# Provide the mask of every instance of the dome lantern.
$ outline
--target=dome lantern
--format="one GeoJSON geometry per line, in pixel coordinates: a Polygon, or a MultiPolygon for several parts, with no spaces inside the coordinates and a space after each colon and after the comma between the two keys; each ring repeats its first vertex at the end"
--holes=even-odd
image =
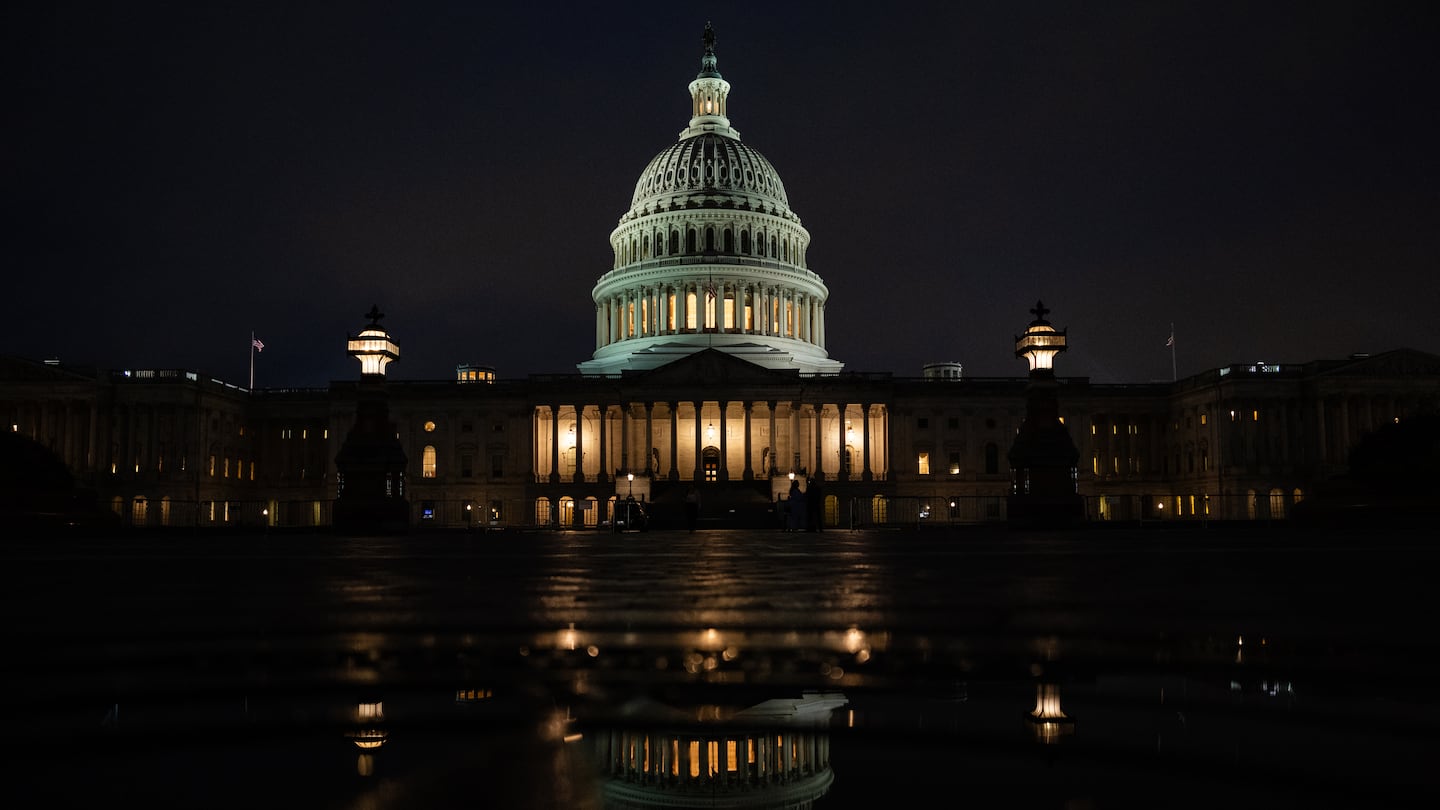
{"type": "Polygon", "coordinates": [[[707,22],[702,40],[705,48],[700,73],[688,86],[692,99],[692,117],[687,128],[680,133],[681,140],[705,133],[715,133],[739,140],[739,132],[731,128],[727,113],[727,100],[731,85],[718,73],[715,51],[715,35],[713,27],[707,22]]]}

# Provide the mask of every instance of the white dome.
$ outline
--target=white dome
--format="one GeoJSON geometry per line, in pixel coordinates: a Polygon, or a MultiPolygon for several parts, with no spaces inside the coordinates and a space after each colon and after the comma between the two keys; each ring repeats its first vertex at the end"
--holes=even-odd
{"type": "Polygon", "coordinates": [[[801,374],[834,374],[844,365],[828,357],[824,348],[824,306],[829,294],[822,280],[804,262],[811,238],[790,206],[784,185],[770,161],[742,142],[726,116],[730,86],[717,72],[712,29],[707,26],[701,73],[689,84],[693,115],[677,141],[650,161],[636,183],[630,206],[611,235],[614,263],[591,290],[596,309],[596,349],[591,359],[577,365],[583,373],[612,376],[624,371],[654,368],[706,349],[723,351],[767,368],[799,370],[801,374]]]}

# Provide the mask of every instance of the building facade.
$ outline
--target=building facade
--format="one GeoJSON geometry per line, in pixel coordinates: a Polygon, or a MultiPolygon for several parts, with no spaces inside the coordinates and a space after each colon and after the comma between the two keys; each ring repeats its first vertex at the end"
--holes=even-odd
{"type": "MultiPolygon", "coordinates": [[[[610,236],[615,262],[594,284],[595,349],[573,374],[507,379],[486,366],[459,365],[454,379],[423,382],[384,381],[384,365],[400,353],[374,309],[362,334],[394,355],[373,360],[360,379],[310,389],[250,390],[186,369],[99,370],[13,357],[0,358],[0,412],[9,430],[41,443],[62,459],[77,481],[128,522],[146,525],[329,526],[339,483],[335,460],[354,424],[365,383],[381,386],[405,456],[404,491],[414,526],[596,528],[609,526],[617,502],[632,497],[647,504],[660,525],[680,521],[682,495],[692,484],[702,489],[702,525],[759,525],[776,521],[791,480],[823,482],[826,526],[1002,522],[1012,482],[1007,455],[1026,416],[1026,378],[966,378],[958,362],[930,364],[916,377],[847,370],[825,350],[827,287],[805,261],[810,240],[772,165],[729,125],[728,96],[708,29],[700,73],[690,84],[691,118],[674,143],[643,169],[629,207],[610,236]]],[[[1348,450],[1377,427],[1440,407],[1440,357],[1404,348],[1380,354],[1289,364],[1229,366],[1170,383],[1103,385],[1057,375],[1060,418],[1079,452],[1076,485],[1091,520],[1279,518],[1318,484],[1346,470],[1348,450]]]]}

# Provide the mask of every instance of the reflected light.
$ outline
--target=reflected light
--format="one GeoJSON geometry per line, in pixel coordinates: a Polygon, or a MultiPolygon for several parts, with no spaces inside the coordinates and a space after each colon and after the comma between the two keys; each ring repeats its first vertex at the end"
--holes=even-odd
{"type": "Polygon", "coordinates": [[[1073,721],[1061,709],[1059,684],[1041,683],[1037,685],[1036,705],[1030,714],[1037,741],[1047,744],[1057,742],[1061,737],[1070,734],[1073,730],[1073,721]]]}
{"type": "MultiPolygon", "coordinates": [[[[357,704],[355,712],[355,723],[360,727],[346,734],[358,749],[378,749],[386,742],[388,734],[381,726],[384,722],[383,702],[363,702],[357,704]]],[[[365,763],[357,763],[358,768],[365,763]]]]}

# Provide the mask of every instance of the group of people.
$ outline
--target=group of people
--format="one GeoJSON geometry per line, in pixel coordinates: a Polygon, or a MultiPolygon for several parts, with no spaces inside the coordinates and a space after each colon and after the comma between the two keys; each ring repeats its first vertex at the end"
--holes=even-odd
{"type": "Polygon", "coordinates": [[[820,481],[815,478],[809,478],[803,491],[799,479],[792,479],[788,495],[784,502],[784,514],[783,531],[823,531],[823,512],[824,496],[820,481]]]}
{"type": "MultiPolygon", "coordinates": [[[[803,490],[799,479],[792,479],[787,498],[779,502],[782,519],[782,528],[786,531],[823,531],[823,516],[824,496],[821,482],[816,478],[809,478],[803,490]]],[[[700,510],[700,494],[698,488],[692,484],[683,498],[686,527],[692,533],[696,531],[700,510]]],[[[631,496],[621,506],[623,518],[616,521],[616,532],[622,519],[628,529],[637,514],[643,518],[643,512],[638,511],[636,502],[631,496]]]]}

